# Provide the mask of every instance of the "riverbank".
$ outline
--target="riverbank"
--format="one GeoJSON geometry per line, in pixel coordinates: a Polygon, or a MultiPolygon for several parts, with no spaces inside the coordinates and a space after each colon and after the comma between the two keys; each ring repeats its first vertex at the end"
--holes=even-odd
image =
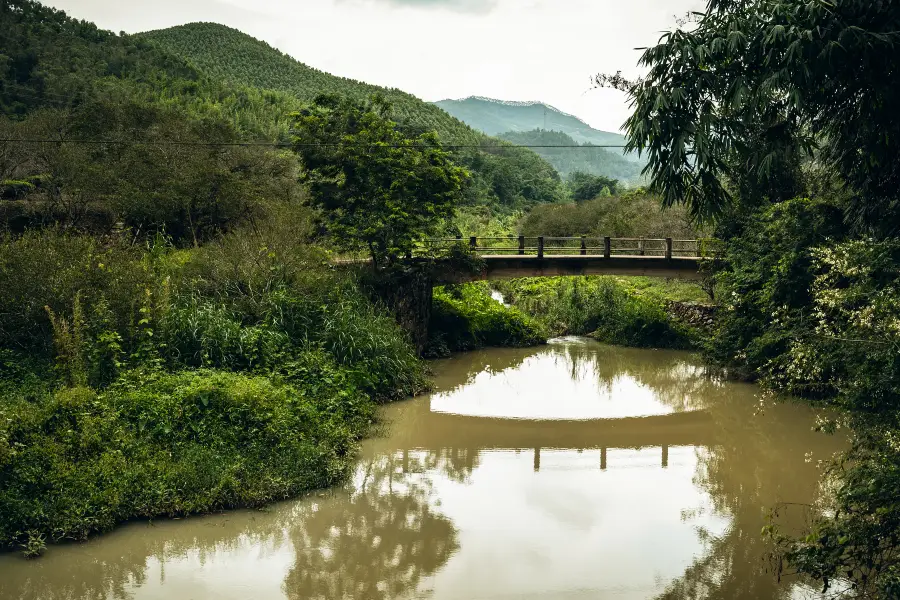
{"type": "MultiPolygon", "coordinates": [[[[83,540],[130,520],[178,517],[240,507],[256,507],[345,481],[359,441],[371,431],[377,404],[416,395],[428,388],[427,367],[393,317],[351,274],[333,273],[322,250],[300,242],[282,227],[270,225],[227,235],[217,242],[191,250],[177,250],[160,238],[144,247],[49,231],[0,240],[0,422],[0,548],[38,557],[49,543],[83,540]]],[[[536,320],[493,301],[485,285],[436,290],[432,318],[432,357],[489,346],[543,345],[548,335],[536,320]]]]}
{"type": "Polygon", "coordinates": [[[496,287],[512,305],[542,324],[552,336],[575,335],[588,336],[606,343],[642,348],[698,349],[713,325],[687,308],[691,305],[703,306],[705,294],[699,285],[683,282],[644,278],[593,277],[558,277],[554,278],[509,280],[496,282],[496,287]]]}
{"type": "Polygon", "coordinates": [[[258,506],[344,480],[359,440],[370,430],[376,404],[419,393],[427,388],[426,367],[389,313],[368,297],[352,278],[331,272],[321,250],[297,241],[292,232],[273,225],[238,232],[194,250],[176,250],[160,238],[144,247],[49,231],[0,240],[0,430],[0,548],[37,556],[48,543],[83,540],[128,520],[181,516],[236,507],[258,506]]]}
{"type": "MultiPolygon", "coordinates": [[[[759,532],[766,523],[766,511],[780,500],[812,502],[817,498],[818,462],[841,448],[836,438],[812,432],[816,412],[801,403],[770,403],[760,412],[757,386],[710,377],[699,357],[686,352],[632,349],[573,338],[538,347],[475,350],[432,362],[434,392],[379,407],[384,428],[362,442],[350,479],[339,485],[267,507],[265,511],[233,511],[188,519],[130,523],[86,543],[51,548],[40,561],[26,562],[17,555],[0,556],[0,598],[20,599],[116,596],[237,599],[248,596],[293,599],[432,597],[436,598],[574,597],[616,597],[625,589],[640,597],[690,597],[700,584],[715,597],[743,600],[803,598],[804,584],[788,577],[778,581],[759,558],[772,548],[759,532]]],[[[802,526],[802,513],[792,511],[779,522],[802,526]]]]}

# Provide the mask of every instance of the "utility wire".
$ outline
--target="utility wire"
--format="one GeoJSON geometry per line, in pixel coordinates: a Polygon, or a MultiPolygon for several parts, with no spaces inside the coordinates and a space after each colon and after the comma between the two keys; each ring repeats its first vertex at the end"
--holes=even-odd
{"type": "Polygon", "coordinates": [[[372,144],[314,143],[233,142],[198,142],[165,140],[161,141],[125,140],[47,139],[19,139],[8,138],[0,139],[0,143],[47,144],[104,145],[123,145],[138,146],[142,145],[159,146],[202,147],[260,147],[283,148],[306,147],[340,147],[344,146],[374,148],[380,147],[395,148],[430,148],[453,149],[509,149],[513,148],[544,149],[561,148],[576,149],[614,148],[623,149],[625,145],[505,145],[451,144],[432,146],[428,145],[372,144]]]}

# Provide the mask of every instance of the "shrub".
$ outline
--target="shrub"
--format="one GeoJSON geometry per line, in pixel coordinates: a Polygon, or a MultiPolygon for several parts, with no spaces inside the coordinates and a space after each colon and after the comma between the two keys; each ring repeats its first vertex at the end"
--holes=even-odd
{"type": "Polygon", "coordinates": [[[322,353],[301,353],[278,380],[208,370],[170,374],[129,375],[103,393],[80,387],[57,391],[38,404],[15,399],[0,405],[0,548],[22,544],[31,551],[38,548],[37,540],[81,540],[127,519],[182,515],[241,506],[255,506],[335,483],[345,475],[354,444],[372,418],[372,405],[337,366],[322,353]]]}
{"type": "Polygon", "coordinates": [[[589,335],[607,343],[641,347],[672,348],[691,348],[695,342],[696,334],[689,328],[671,319],[658,301],[635,294],[608,276],[582,278],[553,278],[499,282],[498,287],[512,303],[545,324],[553,335],[589,335]]]}
{"type": "Polygon", "coordinates": [[[56,315],[71,315],[75,296],[80,298],[86,313],[103,301],[113,313],[116,331],[127,332],[135,320],[135,297],[151,283],[153,275],[142,262],[140,250],[117,244],[101,246],[95,238],[52,230],[46,230],[15,237],[0,235],[0,322],[0,345],[49,356],[53,347],[51,322],[48,316],[47,307],[56,315]]]}
{"type": "Polygon", "coordinates": [[[520,226],[520,234],[528,236],[568,237],[582,235],[593,237],[631,237],[696,239],[703,236],[691,222],[686,211],[679,207],[663,209],[659,198],[643,189],[635,189],[616,196],[605,196],[577,203],[538,206],[525,217],[520,226]]]}
{"type": "Polygon", "coordinates": [[[451,352],[470,350],[486,346],[507,347],[526,347],[544,343],[547,337],[543,327],[536,321],[516,309],[504,306],[492,298],[485,284],[469,284],[444,288],[436,288],[429,327],[430,340],[427,354],[434,356],[446,355],[451,352]]]}

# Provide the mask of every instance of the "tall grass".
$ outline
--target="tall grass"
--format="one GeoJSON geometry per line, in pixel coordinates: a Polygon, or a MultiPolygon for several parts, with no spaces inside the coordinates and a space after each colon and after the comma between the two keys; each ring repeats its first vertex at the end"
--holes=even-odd
{"type": "Polygon", "coordinates": [[[691,348],[695,343],[695,333],[687,327],[671,319],[659,301],[636,294],[608,276],[585,278],[558,278],[514,280],[497,283],[497,287],[514,305],[541,322],[555,335],[589,335],[607,343],[638,347],[673,348],[691,348]]]}
{"type": "Polygon", "coordinates": [[[435,356],[443,356],[455,351],[464,351],[487,346],[504,347],[526,347],[544,343],[548,337],[546,331],[540,323],[517,309],[504,306],[493,299],[487,286],[483,282],[435,289],[430,326],[430,339],[428,354],[435,356]]]}
{"type": "Polygon", "coordinates": [[[294,229],[282,223],[261,223],[194,250],[177,250],[160,237],[143,246],[52,231],[0,238],[0,456],[0,549],[20,546],[30,554],[39,552],[44,542],[83,538],[130,518],[185,514],[263,503],[336,482],[344,473],[355,442],[371,423],[375,403],[419,392],[426,386],[424,367],[404,333],[388,313],[371,302],[352,279],[332,272],[321,251],[307,245],[294,229]]]}

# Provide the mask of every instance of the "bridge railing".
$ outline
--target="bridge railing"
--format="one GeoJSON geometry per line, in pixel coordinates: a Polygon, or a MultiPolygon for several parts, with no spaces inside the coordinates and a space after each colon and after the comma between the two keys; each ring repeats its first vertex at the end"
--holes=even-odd
{"type": "Polygon", "coordinates": [[[643,257],[678,258],[712,258],[721,251],[721,244],[718,240],[708,239],[682,240],[678,239],[590,237],[508,236],[482,237],[473,236],[466,238],[441,238],[425,240],[424,250],[431,252],[445,250],[454,246],[459,246],[481,256],[536,256],[540,258],[558,256],[643,257]]]}

